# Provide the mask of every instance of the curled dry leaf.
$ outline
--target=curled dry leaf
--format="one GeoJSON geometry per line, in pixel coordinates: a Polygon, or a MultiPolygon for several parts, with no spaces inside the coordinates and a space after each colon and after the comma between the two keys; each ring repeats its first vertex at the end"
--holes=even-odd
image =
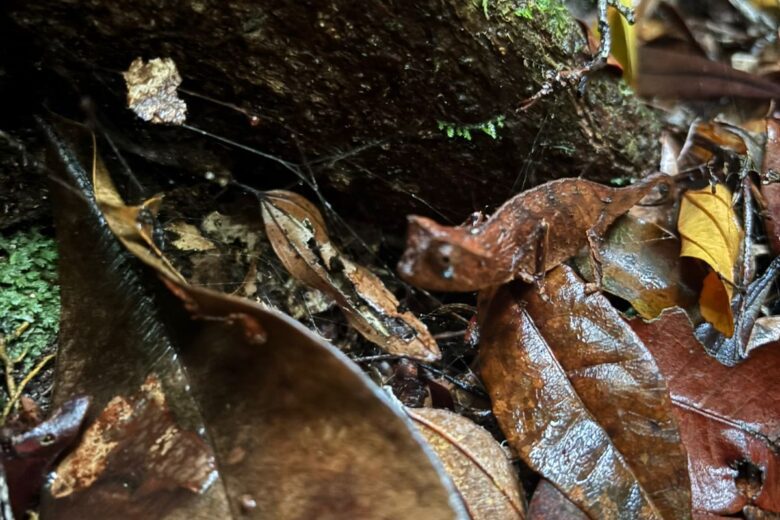
{"type": "Polygon", "coordinates": [[[589,517],[583,512],[552,484],[545,479],[541,479],[535,490],[528,507],[528,520],[556,520],[564,518],[570,520],[587,520],[589,517]]]}
{"type": "MultiPolygon", "coordinates": [[[[81,391],[93,396],[99,411],[117,395],[131,395],[152,373],[158,377],[177,425],[195,433],[211,447],[219,469],[214,483],[200,493],[172,489],[160,494],[160,502],[149,518],[159,518],[159,511],[170,511],[168,518],[367,518],[466,518],[460,498],[406,415],[338,350],[284,314],[243,299],[189,286],[165,268],[149,247],[132,249],[135,257],[154,269],[174,292],[160,291],[159,282],[122,247],[109,228],[89,189],[90,181],[83,164],[92,161],[93,150],[83,154],[83,129],[42,124],[53,150],[51,168],[62,176],[62,182],[53,185],[60,252],[63,314],[54,403],[81,391]]],[[[67,499],[45,494],[44,509],[51,517],[61,518],[67,499]]],[[[101,509],[103,496],[89,495],[84,509],[72,512],[85,519],[101,509]]],[[[143,243],[142,237],[122,237],[133,245],[143,243]]],[[[143,463],[136,458],[128,462],[128,470],[143,463]]]]}
{"type": "Polygon", "coordinates": [[[706,187],[702,189],[687,191],[682,198],[678,220],[678,225],[682,246],[680,255],[699,259],[705,262],[713,269],[713,274],[706,276],[699,300],[701,315],[725,336],[730,337],[734,334],[734,319],[731,307],[731,302],[735,280],[735,268],[739,255],[742,239],[742,234],[738,220],[732,206],[731,192],[721,184],[717,184],[714,188],[706,187]]]}
{"type": "Polygon", "coordinates": [[[777,384],[777,375],[780,371],[780,345],[765,346],[754,352],[750,358],[736,368],[728,368],[706,355],[699,346],[687,316],[682,310],[666,311],[659,319],[648,323],[633,319],[630,324],[654,355],[657,363],[668,382],[689,459],[694,509],[715,514],[736,514],[747,505],[754,505],[769,511],[780,512],[780,388],[777,384]]]}
{"type": "Polygon", "coordinates": [[[592,517],[690,518],[690,490],[685,453],[673,415],[668,390],[649,352],[601,294],[586,294],[585,284],[564,265],[547,275],[543,296],[526,287],[515,285],[499,289],[483,316],[481,351],[483,378],[493,400],[494,413],[507,438],[526,463],[556,485],[566,496],[592,517]]]}
{"type": "Polygon", "coordinates": [[[51,466],[59,457],[76,440],[87,412],[90,401],[89,397],[75,397],[62,404],[48,419],[22,431],[17,431],[12,424],[2,430],[0,440],[3,446],[2,461],[10,493],[10,499],[16,518],[22,518],[39,494],[51,466]]]}
{"type": "Polygon", "coordinates": [[[612,222],[660,185],[668,187],[669,177],[663,174],[654,174],[627,188],[612,188],[581,179],[563,179],[549,182],[520,194],[503,204],[489,219],[465,226],[453,227],[442,226],[424,217],[410,216],[406,250],[397,268],[401,276],[414,286],[443,291],[471,291],[483,289],[517,279],[529,282],[576,254],[584,247],[590,245],[595,254],[598,242],[612,222]]]}
{"type": "Polygon", "coordinates": [[[281,190],[266,192],[261,202],[262,213],[266,230],[275,252],[292,276],[332,297],[343,311],[351,324],[367,339],[390,353],[428,361],[439,359],[441,355],[438,346],[424,324],[410,312],[400,310],[398,300],[384,285],[380,279],[364,267],[356,264],[342,254],[330,241],[323,217],[314,205],[298,194],[281,190]]]}
{"type": "Polygon", "coordinates": [[[128,70],[123,74],[128,90],[127,99],[128,107],[142,119],[154,123],[183,124],[186,120],[187,107],[184,101],[178,98],[177,91],[182,79],[173,60],[169,58],[155,58],[146,63],[140,58],[136,58],[131,64],[128,70]]]}
{"type": "Polygon", "coordinates": [[[762,177],[764,181],[761,185],[761,191],[765,204],[765,221],[767,236],[774,255],[780,255],[780,181],[780,144],[780,120],[769,118],[767,122],[767,139],[764,152],[764,159],[762,167],[762,177]]]}
{"type": "MultiPolygon", "coordinates": [[[[653,223],[649,223],[628,214],[617,220],[609,230],[600,249],[602,268],[602,288],[606,291],[627,300],[642,317],[649,319],[656,317],[665,309],[676,306],[686,308],[696,303],[697,294],[684,282],[679,258],[680,242],[674,234],[653,223]]],[[[596,281],[588,254],[581,254],[577,259],[576,266],[587,280],[596,281]]]]}
{"type": "Polygon", "coordinates": [[[470,515],[473,520],[511,519],[523,519],[525,515],[525,508],[516,474],[504,451],[488,431],[462,416],[449,411],[429,408],[406,408],[407,412],[440,459],[462,497],[470,515]]]}
{"type": "Polygon", "coordinates": [[[137,393],[129,397],[118,396],[111,400],[93,423],[86,430],[78,446],[60,462],[50,483],[49,493],[57,502],[58,518],[77,518],[95,504],[100,504],[101,515],[117,518],[134,518],[165,517],[177,503],[169,497],[180,492],[200,494],[216,480],[216,462],[212,451],[203,439],[194,432],[182,430],[175,422],[170,412],[162,385],[155,375],[150,375],[137,393]]]}

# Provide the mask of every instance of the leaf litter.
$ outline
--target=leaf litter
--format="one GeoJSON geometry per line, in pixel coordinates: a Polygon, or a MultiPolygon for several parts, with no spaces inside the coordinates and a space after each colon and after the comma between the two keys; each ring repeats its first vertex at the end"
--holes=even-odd
{"type": "MultiPolygon", "coordinates": [[[[726,188],[736,157],[761,158],[754,143],[730,123],[700,121],[692,125],[683,148],[667,139],[663,171],[624,188],[610,188],[579,179],[556,180],[517,195],[488,218],[477,216],[457,228],[413,216],[400,274],[415,286],[440,291],[480,291],[479,327],[439,332],[436,338],[470,337],[471,346],[453,355],[449,339],[437,345],[428,329],[433,315],[414,316],[370,269],[355,262],[337,247],[318,208],[299,194],[281,189],[257,193],[268,250],[256,246],[249,227],[241,231],[243,269],[232,269],[229,293],[254,297],[266,289],[258,269],[270,247],[294,280],[280,272],[283,290],[328,295],[296,315],[328,312],[335,301],[352,329],[386,352],[360,361],[407,404],[446,406],[458,413],[428,408],[398,409],[338,351],[279,312],[207,288],[225,285],[217,258],[235,238],[221,237],[208,221],[168,220],[164,227],[177,251],[191,255],[191,268],[184,269],[160,240],[158,216],[163,199],[155,196],[127,206],[93,149],[95,209],[85,175],[73,177],[82,199],[60,189],[59,228],[65,261],[82,265],[64,268],[67,290],[56,400],[84,391],[94,399],[82,443],[61,462],[44,496],[42,512],[76,518],[96,504],[144,517],[172,510],[177,518],[207,510],[220,516],[344,517],[525,517],[680,518],[743,514],[747,519],[777,512],[775,406],[771,392],[776,338],[773,286],[780,262],[757,260],[763,272],[756,278],[751,265],[762,250],[751,242],[761,235],[746,224],[742,237],[736,215],[754,211],[745,187],[751,185],[761,211],[772,206],[751,183],[760,172],[764,194],[771,194],[772,167],[740,170],[742,206],[734,205],[726,188]],[[200,455],[188,454],[189,470],[218,467],[211,485],[196,486],[183,469],[161,477],[153,472],[177,461],[163,457],[144,474],[153,454],[169,453],[158,430],[169,431],[179,447],[200,445],[200,455]],[[63,496],[63,482],[75,483],[69,464],[91,446],[105,446],[103,457],[87,457],[104,465],[87,487],[63,496]],[[652,193],[683,202],[678,223],[644,205],[652,193]],[[464,387],[478,395],[483,382],[492,397],[492,414],[457,396],[464,387]],[[99,413],[117,406],[127,410],[140,405],[143,427],[99,413]],[[108,239],[101,217],[131,254],[153,268],[166,288],[108,239]],[[710,265],[708,277],[690,276],[676,252],[710,265]],[[627,323],[600,290],[618,296],[611,301],[627,313],[657,321],[627,323]],[[76,254],[86,244],[95,244],[103,263],[76,254]],[[86,355],[77,342],[85,340],[106,350],[86,355]],[[116,481],[131,482],[130,490],[104,492],[116,481]],[[465,416],[501,426],[484,431],[465,416]],[[716,194],[716,203],[696,204],[707,191],[716,194]],[[131,447],[118,456],[110,447],[117,441],[131,447]],[[737,233],[713,233],[725,223],[737,233]],[[454,365],[465,374],[459,379],[449,375],[454,365]],[[107,325],[130,334],[105,333],[107,325]],[[111,366],[117,358],[131,366],[111,366]],[[504,450],[494,439],[509,441],[504,450]]],[[[694,97],[729,94],[765,97],[776,88],[761,77],[657,52],[671,60],[666,71],[639,63],[639,88],[670,72],[684,78],[718,77],[709,85],[692,81],[681,94],[694,97]]],[[[136,71],[135,109],[154,122],[183,123],[186,111],[175,95],[181,79],[173,66],[154,74],[136,71]]],[[[66,172],[88,169],[91,154],[76,154],[79,144],[49,134],[66,172]]],[[[315,192],[321,207],[330,212],[312,173],[299,179],[315,192]]],[[[412,291],[438,306],[437,296],[412,291]]]]}

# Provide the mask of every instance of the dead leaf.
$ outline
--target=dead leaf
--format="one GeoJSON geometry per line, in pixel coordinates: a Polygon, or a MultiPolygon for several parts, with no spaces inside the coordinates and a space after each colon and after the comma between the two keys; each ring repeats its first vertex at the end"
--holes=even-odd
{"type": "Polygon", "coordinates": [[[728,368],[705,354],[699,346],[687,317],[682,310],[670,310],[654,321],[648,323],[632,319],[631,325],[653,354],[669,385],[683,440],[688,451],[694,509],[715,514],[736,514],[749,504],[769,511],[780,512],[780,390],[777,384],[777,376],[780,372],[780,345],[766,346],[754,352],[750,358],[736,368],[728,368]]]}
{"type": "Polygon", "coordinates": [[[683,195],[678,220],[678,227],[682,245],[680,256],[700,259],[709,265],[717,274],[717,278],[712,276],[706,281],[699,300],[702,317],[728,338],[734,334],[734,319],[731,307],[731,302],[735,280],[735,268],[739,255],[742,242],[742,234],[738,220],[732,207],[732,195],[728,188],[720,183],[713,188],[707,187],[697,190],[689,190],[683,195]]]}
{"type": "Polygon", "coordinates": [[[581,179],[563,179],[552,181],[522,193],[507,201],[487,220],[471,225],[456,227],[442,226],[424,217],[410,216],[406,250],[398,266],[400,275],[414,286],[441,291],[471,291],[483,289],[517,279],[529,282],[573,256],[590,244],[595,247],[611,223],[652,191],[656,186],[669,184],[670,180],[665,174],[655,174],[630,187],[612,188],[581,179]]]}
{"type": "Polygon", "coordinates": [[[584,284],[564,265],[548,274],[543,297],[526,287],[516,285],[500,288],[483,315],[481,351],[483,379],[493,400],[493,411],[508,440],[527,464],[563,491],[571,500],[592,517],[690,518],[690,491],[686,459],[665,384],[648,351],[601,294],[586,295],[584,284]]]}
{"type": "Polygon", "coordinates": [[[146,63],[140,58],[136,58],[131,64],[128,70],[123,74],[128,90],[127,99],[128,107],[142,119],[154,123],[166,123],[179,125],[185,123],[187,107],[185,102],[178,98],[177,90],[182,80],[173,60],[169,58],[155,58],[146,63]]]}
{"type": "Polygon", "coordinates": [[[54,463],[66,449],[70,448],[77,438],[86,414],[90,401],[89,397],[76,397],[67,401],[54,411],[47,420],[18,432],[12,422],[0,434],[0,441],[4,447],[2,454],[2,464],[8,485],[11,504],[16,518],[23,518],[26,512],[34,503],[54,463]]]}
{"type": "Polygon", "coordinates": [[[528,513],[528,520],[556,520],[564,518],[570,520],[587,520],[589,517],[583,512],[552,484],[545,479],[541,479],[536,488],[529,504],[528,513]]]}
{"type": "MultiPolygon", "coordinates": [[[[467,518],[461,502],[437,460],[431,459],[408,418],[341,352],[284,314],[242,299],[187,285],[165,268],[149,247],[134,247],[132,258],[112,234],[90,192],[88,170],[94,154],[81,129],[52,127],[42,123],[54,151],[50,168],[64,177],[53,189],[60,249],[63,316],[54,403],[81,391],[93,395],[99,411],[116,395],[131,395],[152,373],[158,376],[177,424],[201,437],[213,449],[218,469],[217,479],[202,494],[187,492],[168,493],[153,517],[165,506],[174,511],[166,518],[387,518],[467,518]],[[154,269],[194,315],[188,314],[176,298],[161,288],[137,258],[154,269]]],[[[65,503],[48,494],[43,507],[57,519],[65,503]]],[[[86,519],[101,507],[97,497],[85,510],[72,512],[86,519]]],[[[129,244],[143,243],[140,237],[126,236],[129,244]]],[[[134,459],[128,466],[137,467],[141,462],[134,459]]],[[[133,227],[130,220],[122,229],[133,227]]]]}
{"type": "Polygon", "coordinates": [[[712,99],[726,96],[731,97],[772,100],[780,97],[780,85],[766,78],[740,71],[720,62],[715,62],[693,53],[643,46],[639,48],[639,68],[637,76],[637,91],[640,95],[648,97],[653,96],[675,99],[712,99]]]}
{"type": "Polygon", "coordinates": [[[275,190],[266,193],[261,202],[262,213],[267,233],[275,252],[291,275],[304,283],[321,291],[332,297],[343,311],[351,325],[367,339],[390,353],[428,361],[438,360],[441,356],[438,346],[425,325],[410,312],[400,310],[398,301],[377,276],[364,267],[356,264],[342,254],[330,240],[324,220],[317,208],[302,196],[287,191],[275,190]]]}
{"type": "Polygon", "coordinates": [[[446,470],[453,480],[473,520],[512,519],[523,519],[525,515],[525,507],[515,472],[505,453],[490,433],[466,418],[449,411],[430,408],[406,408],[407,412],[430,445],[442,461],[446,470]]]}
{"type": "MultiPolygon", "coordinates": [[[[696,304],[697,294],[685,282],[679,256],[681,244],[674,234],[655,224],[649,223],[627,214],[617,220],[609,230],[600,248],[602,267],[602,289],[628,301],[643,318],[651,319],[659,315],[664,309],[676,306],[686,308],[696,304]]],[[[582,254],[576,258],[577,268],[589,282],[596,281],[588,254],[582,254]]]]}
{"type": "Polygon", "coordinates": [[[212,451],[201,437],[194,432],[182,430],[174,420],[168,406],[165,392],[156,376],[150,375],[137,393],[129,397],[118,396],[109,401],[105,408],[85,432],[79,445],[60,462],[49,484],[49,493],[56,505],[57,518],[77,518],[99,503],[101,514],[107,517],[137,518],[166,517],[178,503],[173,497],[182,492],[203,494],[217,478],[216,460],[212,451]]]}
{"type": "Polygon", "coordinates": [[[187,251],[211,251],[216,249],[215,245],[201,234],[197,227],[182,221],[174,221],[165,226],[166,231],[172,232],[179,237],[173,241],[173,246],[180,250],[187,251]]]}
{"type": "Polygon", "coordinates": [[[768,239],[774,255],[780,254],[780,182],[780,136],[780,121],[769,118],[767,122],[767,141],[765,147],[762,169],[762,179],[761,190],[765,203],[765,216],[764,220],[768,239]]]}

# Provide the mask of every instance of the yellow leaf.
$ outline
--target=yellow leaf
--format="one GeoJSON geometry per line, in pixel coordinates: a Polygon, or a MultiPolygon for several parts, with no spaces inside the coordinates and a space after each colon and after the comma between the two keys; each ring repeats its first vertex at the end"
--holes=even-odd
{"type": "MultiPolygon", "coordinates": [[[[628,23],[624,17],[613,7],[609,7],[608,14],[608,18],[612,40],[611,53],[623,68],[623,77],[629,85],[633,85],[635,78],[637,62],[637,39],[634,25],[628,23]]],[[[621,3],[626,6],[631,7],[633,3],[629,0],[621,0],[621,3]]]]}
{"type": "Polygon", "coordinates": [[[683,195],[678,220],[678,228],[681,238],[681,256],[700,259],[709,265],[716,273],[709,276],[700,296],[700,307],[704,318],[715,326],[720,332],[729,337],[733,334],[733,318],[729,304],[733,291],[735,266],[738,260],[742,234],[736,215],[733,209],[731,192],[725,186],[718,184],[714,191],[709,187],[698,190],[690,190],[683,195]],[[722,290],[715,288],[721,284],[722,290]]]}
{"type": "Polygon", "coordinates": [[[709,322],[719,331],[728,337],[732,337],[734,332],[734,327],[733,316],[731,306],[731,299],[733,290],[729,284],[724,284],[718,276],[716,272],[712,271],[704,278],[699,300],[700,311],[703,318],[709,322]]]}

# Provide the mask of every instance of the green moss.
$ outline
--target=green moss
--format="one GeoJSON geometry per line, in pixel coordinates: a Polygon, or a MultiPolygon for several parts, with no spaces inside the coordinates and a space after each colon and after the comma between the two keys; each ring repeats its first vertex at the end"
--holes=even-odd
{"type": "Polygon", "coordinates": [[[493,139],[498,139],[498,129],[504,126],[505,117],[500,115],[492,119],[482,123],[471,125],[459,125],[442,121],[437,122],[438,129],[444,132],[449,138],[460,137],[470,141],[472,138],[472,132],[481,132],[489,136],[493,139]]]}
{"type": "Polygon", "coordinates": [[[58,333],[59,323],[60,300],[56,269],[57,251],[55,241],[41,234],[39,230],[33,229],[6,236],[0,235],[0,333],[4,337],[8,354],[13,360],[25,356],[19,368],[27,372],[41,354],[47,351],[53,344],[58,333]]]}
{"type": "Polygon", "coordinates": [[[572,18],[566,6],[559,0],[524,0],[515,8],[514,12],[515,16],[529,20],[537,19],[541,21],[543,27],[555,37],[561,39],[567,36],[572,26],[572,18]]]}

